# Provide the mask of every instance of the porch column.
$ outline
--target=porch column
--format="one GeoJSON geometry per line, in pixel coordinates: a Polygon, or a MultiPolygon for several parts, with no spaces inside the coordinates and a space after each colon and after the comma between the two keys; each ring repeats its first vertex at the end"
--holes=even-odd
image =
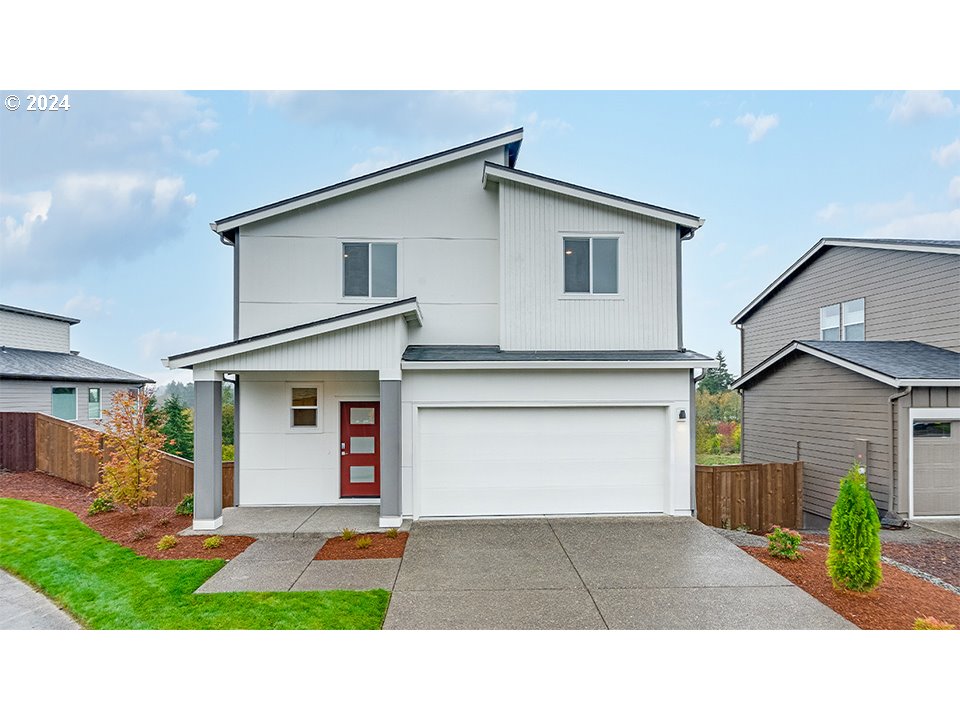
{"type": "Polygon", "coordinates": [[[399,527],[402,523],[401,500],[401,379],[385,379],[381,372],[380,387],[380,527],[399,527]]]}
{"type": "Polygon", "coordinates": [[[195,407],[194,420],[194,512],[193,529],[198,530],[212,530],[222,526],[222,372],[194,370],[195,407]]]}

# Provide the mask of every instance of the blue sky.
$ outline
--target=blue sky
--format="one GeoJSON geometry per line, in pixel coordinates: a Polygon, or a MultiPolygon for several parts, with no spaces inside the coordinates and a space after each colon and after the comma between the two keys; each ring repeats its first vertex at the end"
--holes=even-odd
{"type": "Polygon", "coordinates": [[[164,381],[177,376],[163,369],[160,357],[231,338],[232,321],[231,255],[207,226],[214,219],[517,126],[526,128],[518,168],[703,216],[708,221],[684,250],[685,345],[700,352],[724,351],[734,372],[739,371],[739,338],[729,319],[813,243],[825,236],[960,237],[960,92],[881,92],[372,92],[245,93],[232,92],[70,92],[70,111],[0,113],[0,302],[79,317],[72,343],[83,355],[164,381]]]}

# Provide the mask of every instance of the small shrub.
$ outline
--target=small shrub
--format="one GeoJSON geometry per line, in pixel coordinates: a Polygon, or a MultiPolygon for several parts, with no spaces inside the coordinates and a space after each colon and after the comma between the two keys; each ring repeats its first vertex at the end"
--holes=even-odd
{"type": "Polygon", "coordinates": [[[782,528],[778,526],[774,526],[771,533],[767,534],[768,541],[768,551],[771,556],[784,558],[792,560],[798,560],[801,556],[799,550],[802,538],[800,534],[793,530],[782,528]]]}
{"type": "Polygon", "coordinates": [[[373,541],[370,537],[365,536],[357,537],[355,544],[358,549],[363,549],[367,548],[371,546],[373,541]]]}
{"type": "Polygon", "coordinates": [[[156,547],[157,549],[163,551],[174,547],[177,543],[177,538],[173,535],[165,535],[157,542],[156,547]]]}
{"type": "Polygon", "coordinates": [[[169,526],[171,522],[172,518],[169,516],[163,516],[158,522],[157,520],[157,525],[164,527],[169,526]]]}
{"type": "Polygon", "coordinates": [[[94,515],[115,510],[115,505],[112,499],[108,496],[97,496],[88,508],[88,515],[94,515]]]}
{"type": "Polygon", "coordinates": [[[399,533],[398,528],[391,528],[385,531],[386,537],[391,538],[397,538],[399,533]]]}
{"type": "Polygon", "coordinates": [[[186,495],[176,507],[175,512],[178,515],[192,515],[194,511],[194,498],[192,493],[186,495]]]}
{"type": "Polygon", "coordinates": [[[131,534],[131,536],[134,541],[139,541],[145,539],[149,536],[149,527],[145,526],[138,526],[131,534]]]}
{"type": "Polygon", "coordinates": [[[934,617],[930,616],[926,617],[917,617],[912,628],[918,630],[953,630],[956,626],[946,622],[941,621],[934,617]]]}
{"type": "Polygon", "coordinates": [[[826,564],[829,575],[835,588],[851,590],[857,592],[867,592],[877,587],[882,581],[880,530],[879,515],[866,483],[866,477],[856,461],[841,481],[837,500],[833,507],[829,529],[829,548],[826,564]]]}
{"type": "Polygon", "coordinates": [[[207,549],[215,549],[221,547],[223,543],[223,538],[218,535],[214,535],[206,538],[203,542],[203,547],[207,549]]]}
{"type": "Polygon", "coordinates": [[[344,528],[341,533],[341,538],[348,541],[353,538],[357,535],[356,531],[349,528],[344,528]]]}

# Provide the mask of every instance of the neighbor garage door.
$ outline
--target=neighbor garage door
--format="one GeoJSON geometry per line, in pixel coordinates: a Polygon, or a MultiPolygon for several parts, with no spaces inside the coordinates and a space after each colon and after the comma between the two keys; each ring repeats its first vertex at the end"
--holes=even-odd
{"type": "Polygon", "coordinates": [[[913,514],[917,516],[951,516],[960,515],[960,420],[923,420],[914,423],[913,452],[914,489],[913,514]]]}
{"type": "Polygon", "coordinates": [[[421,517],[553,514],[662,512],[666,511],[667,465],[666,413],[665,408],[553,407],[549,408],[420,408],[419,415],[418,473],[416,482],[421,517]]]}

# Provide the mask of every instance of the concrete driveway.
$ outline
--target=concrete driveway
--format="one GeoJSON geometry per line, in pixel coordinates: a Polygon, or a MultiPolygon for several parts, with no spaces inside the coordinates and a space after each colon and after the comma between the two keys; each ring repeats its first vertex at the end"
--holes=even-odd
{"type": "Polygon", "coordinates": [[[567,518],[490,521],[427,521],[414,523],[396,580],[384,629],[847,629],[855,626],[708,528],[691,518],[567,518]]]}

